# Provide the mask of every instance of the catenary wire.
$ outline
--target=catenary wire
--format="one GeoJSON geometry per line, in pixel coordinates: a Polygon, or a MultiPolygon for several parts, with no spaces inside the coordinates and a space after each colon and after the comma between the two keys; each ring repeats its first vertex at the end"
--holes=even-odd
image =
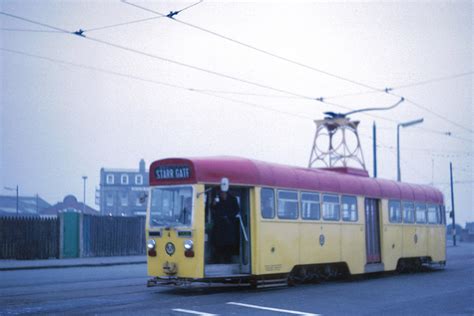
{"type": "Polygon", "coordinates": [[[181,12],[199,4],[204,0],[200,0],[200,1],[190,5],[184,8],[177,11],[173,11],[169,14],[166,16],[157,16],[141,19],[125,22],[114,24],[98,27],[86,29],[83,30],[84,33],[89,32],[107,29],[122,26],[144,22],[161,18],[167,17],[171,14],[175,15],[181,12]]]}
{"type": "MultiPolygon", "coordinates": [[[[390,93],[390,89],[381,89],[338,75],[319,69],[285,57],[276,54],[239,41],[218,33],[193,24],[171,17],[172,20],[207,33],[248,48],[273,57],[299,66],[308,69],[354,84],[360,86],[371,89],[371,90],[390,94],[401,98],[402,96],[392,93],[390,93]]],[[[469,131],[472,133],[474,133],[471,129],[465,127],[460,124],[455,122],[451,120],[446,119],[442,116],[433,111],[426,108],[417,104],[412,101],[408,102],[452,124],[469,131]]],[[[156,14],[160,16],[167,16],[167,15],[136,4],[129,2],[126,0],[120,0],[124,3],[152,13],[156,14]]]]}
{"type": "MultiPolygon", "coordinates": [[[[306,120],[311,120],[311,117],[278,110],[268,107],[253,103],[220,96],[218,94],[217,96],[202,90],[176,85],[154,80],[144,78],[128,74],[121,73],[116,71],[111,71],[106,69],[94,67],[62,60],[37,55],[15,50],[3,48],[0,48],[0,50],[25,56],[44,60],[55,63],[77,67],[89,70],[95,71],[126,78],[170,87],[182,89],[189,91],[203,94],[227,100],[235,103],[239,103],[258,108],[268,111],[277,112],[277,113],[287,115],[306,120]]],[[[390,149],[390,152],[394,150],[394,146],[388,146],[380,143],[376,147],[382,148],[381,147],[390,149]]],[[[371,137],[361,133],[359,134],[365,138],[371,139],[371,137]]],[[[412,169],[409,165],[404,163],[405,166],[412,169]]]]}
{"type": "Polygon", "coordinates": [[[83,32],[86,33],[101,30],[122,26],[148,21],[163,18],[162,16],[153,16],[155,17],[151,17],[142,19],[134,20],[126,22],[113,24],[99,27],[84,29],[83,32]]]}
{"type": "MultiPolygon", "coordinates": [[[[56,30],[65,33],[79,35],[83,38],[117,48],[146,56],[193,69],[201,71],[218,76],[224,77],[228,79],[239,81],[247,84],[295,96],[306,99],[323,102],[321,99],[316,98],[289,91],[250,81],[221,73],[211,70],[206,69],[170,59],[140,51],[135,49],[112,43],[103,40],[90,37],[85,37],[82,33],[85,31],[79,30],[82,32],[70,32],[66,30],[40,22],[35,21],[15,15],[0,11],[1,14],[24,21],[56,30]]],[[[325,102],[324,103],[350,110],[354,110],[349,107],[334,103],[325,102]]],[[[371,114],[365,114],[367,115],[390,121],[394,121],[389,119],[371,114]]],[[[410,103],[429,111],[429,110],[410,100],[410,103]]],[[[126,3],[135,6],[137,5],[121,0],[126,3]]],[[[391,94],[403,98],[402,96],[389,92],[391,94]]],[[[463,126],[451,121],[447,120],[459,126],[463,126]]],[[[157,14],[161,14],[153,11],[151,11],[157,14]]]]}
{"type": "Polygon", "coordinates": [[[44,33],[62,33],[61,31],[45,30],[26,29],[9,28],[0,28],[0,31],[4,31],[19,32],[27,32],[44,33]]]}

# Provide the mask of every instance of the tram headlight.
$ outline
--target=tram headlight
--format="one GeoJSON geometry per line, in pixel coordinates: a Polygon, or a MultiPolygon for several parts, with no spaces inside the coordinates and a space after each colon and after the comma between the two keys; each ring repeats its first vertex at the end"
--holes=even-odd
{"type": "Polygon", "coordinates": [[[151,250],[155,249],[156,243],[154,239],[149,239],[147,243],[147,247],[150,251],[151,250]]]}
{"type": "Polygon", "coordinates": [[[192,250],[193,246],[193,241],[191,240],[185,240],[184,242],[184,246],[185,250],[192,250]]]}

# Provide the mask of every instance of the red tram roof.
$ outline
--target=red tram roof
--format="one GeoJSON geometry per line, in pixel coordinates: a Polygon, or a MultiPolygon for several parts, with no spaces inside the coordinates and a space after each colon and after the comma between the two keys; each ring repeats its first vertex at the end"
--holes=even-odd
{"type": "Polygon", "coordinates": [[[442,204],[443,196],[440,191],[430,186],[405,183],[369,177],[367,172],[359,169],[345,168],[334,168],[314,169],[295,167],[236,157],[217,157],[172,158],[155,161],[150,165],[150,185],[166,185],[188,183],[220,183],[221,178],[227,177],[232,185],[254,185],[326,192],[334,192],[346,194],[363,195],[367,197],[397,199],[442,204]],[[190,172],[180,179],[173,178],[159,179],[156,172],[160,168],[185,166],[190,172]]]}

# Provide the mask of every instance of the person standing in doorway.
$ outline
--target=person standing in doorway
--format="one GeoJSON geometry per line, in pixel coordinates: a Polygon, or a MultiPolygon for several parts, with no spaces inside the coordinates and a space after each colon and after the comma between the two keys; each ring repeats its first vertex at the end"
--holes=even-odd
{"type": "Polygon", "coordinates": [[[240,212],[237,198],[230,194],[230,193],[219,190],[217,195],[211,207],[214,224],[213,227],[212,237],[215,250],[216,258],[219,263],[232,263],[232,255],[238,255],[239,251],[240,232],[239,227],[239,222],[237,216],[240,212]]]}

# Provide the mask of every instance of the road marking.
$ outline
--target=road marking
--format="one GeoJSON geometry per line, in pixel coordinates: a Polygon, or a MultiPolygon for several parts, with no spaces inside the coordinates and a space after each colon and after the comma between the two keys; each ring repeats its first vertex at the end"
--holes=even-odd
{"type": "Polygon", "coordinates": [[[201,312],[191,310],[181,309],[173,309],[173,311],[175,311],[185,313],[194,314],[204,316],[217,316],[217,314],[213,314],[201,312]]]}
{"type": "Polygon", "coordinates": [[[228,302],[227,304],[234,305],[258,309],[273,311],[278,312],[293,314],[309,316],[317,316],[321,314],[317,314],[302,312],[298,311],[281,309],[268,307],[254,305],[241,303],[232,302],[228,302]]]}

